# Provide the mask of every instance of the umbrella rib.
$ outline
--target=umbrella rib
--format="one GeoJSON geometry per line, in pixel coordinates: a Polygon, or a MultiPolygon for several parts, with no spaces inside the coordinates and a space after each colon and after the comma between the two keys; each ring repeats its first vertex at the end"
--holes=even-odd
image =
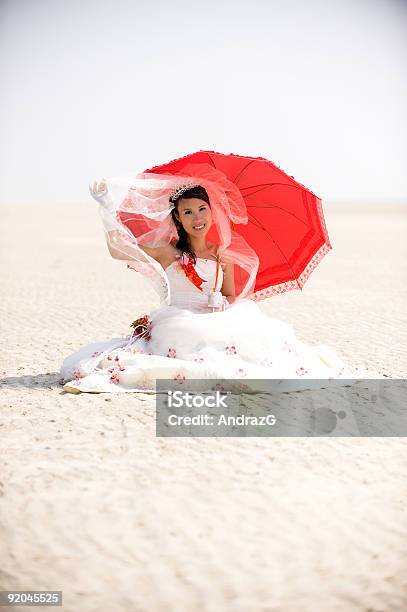
{"type": "Polygon", "coordinates": [[[265,183],[267,184],[252,185],[245,187],[241,187],[240,189],[242,190],[246,190],[255,188],[259,187],[261,188],[253,192],[254,194],[265,189],[265,188],[274,186],[275,185],[280,185],[285,183],[265,183]]]}
{"type": "Polygon", "coordinates": [[[252,189],[257,187],[261,187],[261,189],[258,189],[252,193],[245,195],[245,197],[250,197],[263,190],[267,188],[267,187],[271,187],[279,185],[283,185],[285,187],[289,187],[302,190],[302,187],[285,183],[281,183],[275,182],[276,183],[271,183],[256,185],[251,185],[247,187],[243,187],[239,189],[243,190],[252,189]]]}
{"type": "Polygon", "coordinates": [[[257,223],[259,227],[265,231],[268,236],[269,236],[284,258],[287,264],[290,269],[293,276],[299,288],[300,289],[302,288],[301,287],[298,282],[298,280],[295,276],[294,272],[287,259],[287,258],[279,246],[270,233],[261,223],[257,218],[251,215],[247,215],[250,217],[248,218],[253,218],[257,223]]]}
{"type": "Polygon", "coordinates": [[[216,165],[211,156],[207,153],[207,157],[208,156],[210,160],[212,165],[213,165],[214,168],[216,168],[216,165]]]}
{"type": "Polygon", "coordinates": [[[265,206],[255,205],[247,205],[246,203],[246,208],[264,208],[268,209],[273,208],[277,208],[288,214],[289,214],[296,218],[296,219],[302,223],[307,226],[307,223],[298,217],[298,216],[291,212],[277,205],[269,205],[265,206]]]}
{"type": "Polygon", "coordinates": [[[233,181],[237,186],[238,180],[240,180],[242,174],[247,168],[250,165],[256,161],[255,159],[252,159],[244,166],[238,174],[233,181]]]}

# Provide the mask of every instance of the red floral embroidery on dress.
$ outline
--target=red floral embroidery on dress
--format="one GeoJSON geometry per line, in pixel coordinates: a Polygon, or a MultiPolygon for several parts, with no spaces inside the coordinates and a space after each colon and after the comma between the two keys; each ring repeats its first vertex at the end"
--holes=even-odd
{"type": "Polygon", "coordinates": [[[96,357],[100,355],[101,353],[98,351],[94,351],[96,352],[92,353],[91,357],[96,357]]]}
{"type": "Polygon", "coordinates": [[[167,357],[174,358],[176,358],[176,349],[172,347],[171,346],[168,350],[167,357]]]}
{"type": "Polygon", "coordinates": [[[73,373],[74,379],[74,383],[78,385],[82,384],[81,383],[81,377],[82,375],[79,369],[75,369],[73,373]]]}
{"type": "Polygon", "coordinates": [[[227,355],[233,355],[237,354],[237,351],[235,345],[230,345],[232,346],[226,346],[225,350],[227,355]]]}
{"type": "Polygon", "coordinates": [[[184,375],[181,373],[177,373],[175,377],[174,376],[174,380],[178,381],[180,383],[184,382],[186,379],[185,375],[184,375]]]}
{"type": "Polygon", "coordinates": [[[247,376],[247,373],[245,369],[241,368],[239,368],[236,372],[238,375],[242,377],[247,376]]]}
{"type": "Polygon", "coordinates": [[[146,354],[145,351],[142,350],[134,347],[132,347],[129,349],[132,354],[146,354]]]}
{"type": "Polygon", "coordinates": [[[110,377],[110,382],[114,384],[119,384],[119,379],[116,373],[113,373],[110,377]]]}
{"type": "Polygon", "coordinates": [[[204,361],[204,357],[200,356],[195,356],[197,357],[194,357],[193,361],[195,362],[202,363],[204,361]]]}
{"type": "Polygon", "coordinates": [[[296,369],[296,373],[300,376],[302,376],[309,373],[310,372],[303,367],[300,367],[296,369]]]}

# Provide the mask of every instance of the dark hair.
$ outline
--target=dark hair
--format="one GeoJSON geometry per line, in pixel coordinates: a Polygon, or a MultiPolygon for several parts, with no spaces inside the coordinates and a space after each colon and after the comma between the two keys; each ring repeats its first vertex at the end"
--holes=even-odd
{"type": "Polygon", "coordinates": [[[178,240],[175,244],[175,247],[182,252],[192,257],[195,265],[196,263],[196,256],[190,243],[188,234],[181,223],[177,218],[175,213],[178,209],[178,203],[183,198],[195,198],[203,200],[210,206],[209,197],[205,188],[199,185],[186,190],[182,195],[175,199],[169,200],[175,204],[175,206],[171,211],[172,218],[175,224],[178,234],[178,240]]]}

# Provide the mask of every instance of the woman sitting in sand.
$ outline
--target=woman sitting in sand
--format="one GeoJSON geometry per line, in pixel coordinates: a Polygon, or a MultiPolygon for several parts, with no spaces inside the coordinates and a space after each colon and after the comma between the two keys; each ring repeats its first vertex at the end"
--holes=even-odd
{"type": "Polygon", "coordinates": [[[355,377],[358,369],[348,367],[325,345],[309,346],[297,339],[291,325],[264,314],[253,300],[247,298],[256,270],[256,254],[234,236],[225,249],[221,238],[228,230],[230,210],[225,212],[219,204],[211,201],[204,186],[190,183],[178,185],[175,177],[140,176],[125,185],[99,183],[91,189],[92,195],[99,201],[109,249],[114,258],[127,260],[129,267],[145,274],[151,279],[164,302],[155,310],[133,322],[133,332],[123,337],[93,343],[65,358],[61,370],[65,390],[69,392],[121,392],[154,391],[156,379],[173,379],[181,383],[187,379],[318,379],[355,377]],[[244,279],[237,289],[235,280],[243,275],[244,279]]]}

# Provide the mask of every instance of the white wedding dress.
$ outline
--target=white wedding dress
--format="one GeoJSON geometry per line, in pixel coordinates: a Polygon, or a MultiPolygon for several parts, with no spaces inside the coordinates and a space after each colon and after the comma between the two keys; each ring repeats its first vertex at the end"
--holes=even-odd
{"type": "MultiPolygon", "coordinates": [[[[291,325],[263,313],[256,303],[248,299],[239,299],[224,310],[212,312],[208,307],[208,294],[214,285],[217,262],[198,258],[195,268],[200,277],[206,281],[200,290],[189,280],[176,261],[166,269],[170,290],[170,305],[164,305],[149,314],[151,339],[126,337],[91,343],[64,359],[61,370],[65,390],[72,392],[120,392],[155,391],[155,379],[173,379],[181,384],[188,379],[254,379],[299,380],[298,389],[314,388],[303,383],[308,379],[356,379],[367,375],[364,371],[347,365],[326,345],[309,346],[297,339],[291,325]]],[[[219,267],[218,288],[222,283],[222,268],[219,267]]]]}

